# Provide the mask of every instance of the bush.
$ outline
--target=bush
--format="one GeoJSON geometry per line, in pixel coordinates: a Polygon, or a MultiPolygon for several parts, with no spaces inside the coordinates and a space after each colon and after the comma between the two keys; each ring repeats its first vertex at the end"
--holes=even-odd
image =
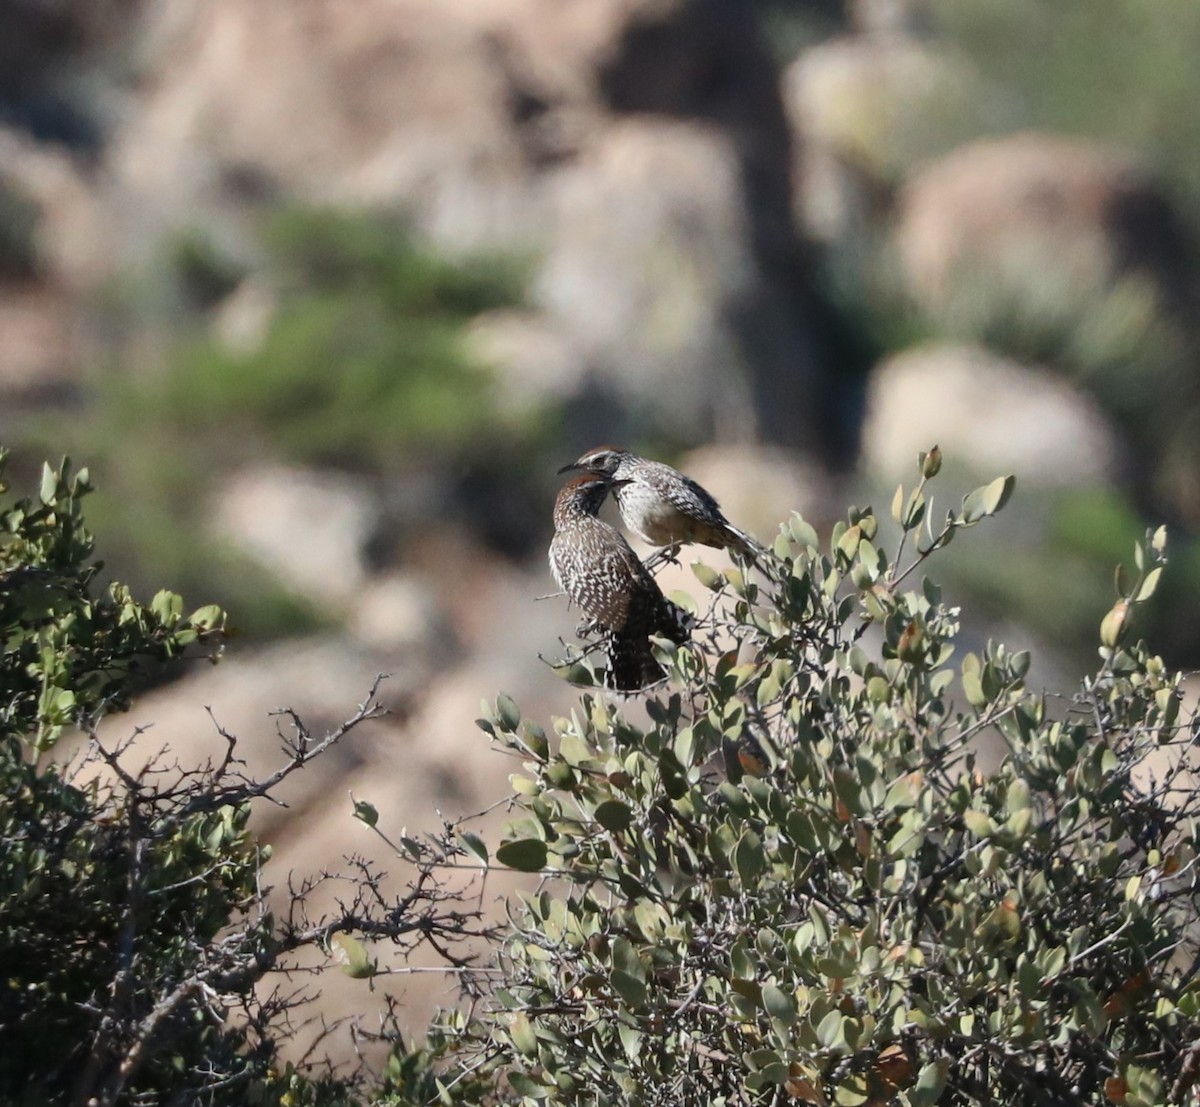
{"type": "MultiPolygon", "coordinates": [[[[744,1104],[1129,1104],[1180,1102],[1198,1067],[1197,816],[1192,747],[1196,726],[1179,720],[1179,679],[1129,633],[1134,612],[1155,591],[1165,560],[1165,533],[1148,534],[1100,630],[1100,664],[1071,698],[1027,689],[1030,656],[995,643],[965,655],[956,645],[961,615],[921,573],[932,554],[1004,505],[1013,483],[1003,478],[970,494],[939,530],[928,525],[926,487],[941,461],[929,455],[915,491],[897,490],[892,513],[901,530],[893,556],[882,553],[883,529],[871,512],[853,509],[822,555],[813,529],[797,516],[783,527],[763,575],[695,568],[711,599],[692,644],[658,643],[672,686],[645,698],[645,715],[592,691],[547,733],[502,696],[480,725],[524,767],[513,779],[515,813],[494,860],[540,877],[539,885],[510,906],[511,923],[472,1023],[456,1016],[436,1030],[454,1102],[744,1104]]],[[[586,659],[570,669],[574,680],[591,680],[586,659]]]]}
{"type": "MultiPolygon", "coordinates": [[[[379,710],[373,693],[346,724],[318,739],[285,710],[285,761],[262,781],[243,775],[232,735],[218,764],[130,769],[126,747],[100,741],[95,721],[129,701],[146,666],[177,663],[188,645],[216,646],[224,617],[211,607],[184,618],[179,598],[164,592],[142,607],[119,585],[93,596],[95,569],[78,505],[87,477],[47,468],[40,495],[0,511],[5,712],[0,719],[0,1033],[0,1098],[11,1103],[382,1104],[768,1104],[1161,1104],[1189,1102],[1200,1067],[1195,719],[1180,719],[1180,679],[1131,634],[1131,621],[1156,590],[1165,564],[1165,532],[1147,533],[1100,629],[1099,666],[1069,699],[1028,690],[1029,655],[995,644],[957,656],[960,613],[921,572],[954,537],[997,512],[1013,491],[1010,477],[976,490],[938,529],[929,525],[927,485],[941,462],[932,452],[915,490],[895,493],[896,552],[884,555],[884,529],[869,510],[852,509],[822,554],[811,526],[794,516],[756,572],[694,568],[708,599],[693,643],[656,645],[672,681],[629,707],[592,688],[549,735],[501,695],[480,726],[524,767],[513,775],[513,816],[494,851],[462,819],[423,841],[401,834],[394,849],[416,872],[403,896],[384,899],[376,872],[356,861],[348,898],[331,917],[308,918],[302,881],[273,915],[260,888],[263,852],[246,829],[250,805],[379,710]],[[386,1020],[394,1056],[380,1077],[285,1066],[279,1056],[300,998],[285,979],[297,951],[324,947],[356,978],[403,970],[413,946],[427,941],[451,962],[471,1004],[435,1020],[425,1044],[409,1050],[386,1020]],[[481,902],[443,883],[471,859],[537,876],[499,927],[480,922],[481,902]],[[91,736],[82,764],[55,762],[58,738],[72,724],[91,736]],[[490,941],[496,957],[473,970],[462,942],[490,941]]],[[[587,654],[566,666],[572,680],[597,683],[587,654]]],[[[359,802],[354,815],[375,829],[380,813],[359,802]]]]}
{"type": "Polygon", "coordinates": [[[115,744],[95,732],[101,717],[125,706],[157,666],[178,666],[190,646],[212,651],[221,643],[225,615],[213,606],[184,616],[181,598],[164,590],[143,606],[119,583],[98,592],[92,540],[84,527],[79,502],[89,488],[86,470],[73,475],[66,464],[45,469],[39,495],[0,507],[0,626],[5,644],[0,669],[0,1049],[0,1102],[19,1105],[216,1104],[282,1105],[351,1103],[359,1077],[285,1065],[279,1052],[307,998],[286,982],[297,953],[314,946],[330,950],[353,976],[371,976],[374,970],[356,934],[394,943],[403,955],[425,941],[452,961],[479,914],[446,894],[431,875],[461,851],[440,840],[407,843],[415,874],[404,896],[390,901],[378,888],[379,875],[362,860],[353,861],[350,892],[337,912],[309,918],[305,898],[320,874],[289,889],[278,918],[269,909],[260,868],[268,853],[247,830],[251,805],[380,710],[375,690],[345,724],[318,738],[290,711],[279,712],[285,759],[261,781],[244,775],[232,734],[218,762],[192,767],[157,759],[130,765],[129,740],[115,744]],[[59,741],[70,727],[90,738],[81,756],[57,761],[59,741]]]}

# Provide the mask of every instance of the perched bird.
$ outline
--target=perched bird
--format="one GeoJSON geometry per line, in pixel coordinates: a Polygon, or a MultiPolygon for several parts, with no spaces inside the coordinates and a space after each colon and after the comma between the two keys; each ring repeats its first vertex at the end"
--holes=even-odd
{"type": "Polygon", "coordinates": [[[666,464],[647,459],[619,447],[601,446],[588,451],[576,461],[562,468],[560,473],[580,470],[609,477],[613,483],[615,496],[623,521],[629,529],[651,545],[665,548],[671,557],[681,545],[695,543],[736,551],[752,561],[764,550],[755,540],[727,520],[714,497],[699,484],[666,464]]]}
{"type": "Polygon", "coordinates": [[[678,644],[688,640],[692,617],[667,599],[623,536],[597,515],[615,481],[603,474],[585,473],[570,479],[558,494],[554,508],[555,533],[549,548],[550,569],[560,588],[607,637],[613,687],[621,691],[635,691],[661,680],[666,674],[653,655],[649,641],[650,635],[661,635],[678,644]]]}

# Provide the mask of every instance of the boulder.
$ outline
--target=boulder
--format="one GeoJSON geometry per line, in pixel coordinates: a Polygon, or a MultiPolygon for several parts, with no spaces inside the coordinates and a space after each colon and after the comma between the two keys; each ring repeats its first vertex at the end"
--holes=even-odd
{"type": "Polygon", "coordinates": [[[798,221],[807,233],[822,241],[842,240],[877,232],[890,213],[895,188],[912,166],[950,146],[977,126],[977,91],[970,71],[927,41],[890,33],[840,37],[806,48],[785,70],[781,87],[789,119],[798,140],[793,146],[794,204],[798,221]]]}
{"type": "Polygon", "coordinates": [[[873,372],[868,387],[861,443],[862,463],[870,473],[887,481],[907,480],[914,474],[918,453],[938,444],[947,458],[982,478],[1013,472],[1019,485],[1054,489],[1111,482],[1119,474],[1122,458],[1120,438],[1098,404],[1059,376],[1009,360],[978,347],[936,343],[911,349],[888,359],[873,372]]]}
{"type": "Polygon", "coordinates": [[[728,519],[769,547],[773,542],[780,524],[796,512],[822,529],[834,512],[841,515],[840,482],[811,460],[795,451],[772,447],[748,446],[707,447],[689,452],[680,462],[680,469],[715,495],[728,519]]]}
{"type": "Polygon", "coordinates": [[[819,371],[805,298],[808,277],[790,219],[789,136],[772,64],[753,15],[735,0],[596,0],[586,5],[527,0],[448,5],[432,0],[264,0],[248,6],[239,0],[161,0],[143,46],[146,73],[113,140],[106,167],[119,240],[134,258],[147,256],[173,227],[204,225],[217,241],[245,242],[255,206],[276,201],[381,207],[402,213],[439,248],[453,251],[514,250],[534,256],[530,307],[546,319],[503,347],[496,369],[504,376],[511,361],[516,392],[529,384],[527,344],[550,335],[563,374],[553,388],[599,434],[603,417],[636,403],[630,427],[687,440],[761,436],[794,444],[808,441],[808,394],[819,371]]]}
{"type": "Polygon", "coordinates": [[[900,200],[895,240],[899,264],[907,286],[919,304],[936,315],[954,311],[957,300],[970,295],[980,323],[1014,310],[1035,310],[1034,300],[1054,291],[1073,300],[1103,292],[1125,277],[1137,280],[1165,304],[1182,296],[1189,266],[1179,222],[1165,193],[1137,163],[1124,154],[1084,140],[1037,133],[1024,133],[969,143],[924,167],[906,186],[900,200]]]}
{"type": "Polygon", "coordinates": [[[369,573],[367,548],[380,526],[380,510],[373,496],[358,479],[329,472],[270,465],[236,472],[216,494],[213,512],[217,533],[278,577],[285,586],[328,606],[339,606],[360,593],[369,573]]]}

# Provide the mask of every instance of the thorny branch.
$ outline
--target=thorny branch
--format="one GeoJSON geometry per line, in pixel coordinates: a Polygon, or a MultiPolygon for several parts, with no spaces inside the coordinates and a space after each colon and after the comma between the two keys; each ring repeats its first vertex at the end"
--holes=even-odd
{"type": "MultiPolygon", "coordinates": [[[[219,1028],[236,1011],[248,1040],[257,1035],[260,1049],[274,1050],[295,1028],[291,1017],[312,999],[295,988],[258,995],[255,987],[271,973],[288,980],[300,971],[295,956],[305,949],[326,949],[333,934],[346,933],[393,945],[406,956],[427,945],[467,987],[471,980],[462,972],[473,960],[468,943],[492,936],[470,887],[450,891],[442,876],[464,853],[454,840],[452,824],[423,840],[407,839],[406,859],[416,868],[402,894],[388,895],[382,874],[362,857],[349,857],[347,874],[323,872],[286,885],[286,905],[278,921],[268,911],[257,867],[248,891],[237,892],[230,923],[213,939],[198,930],[176,936],[186,941],[183,973],[156,981],[145,963],[157,916],[196,887],[220,882],[226,862],[207,863],[202,871],[153,886],[150,875],[155,857],[188,828],[220,812],[244,810],[254,799],[283,804],[275,793],[280,784],[364,724],[387,713],[377,696],[384,677],[380,674],[352,716],[322,736],[314,736],[297,713],[287,707],[274,712],[285,760],[261,780],[247,775],[237,753],[238,738],[215,723],[227,746],[219,760],[196,769],[162,765],[162,754],[133,773],[122,762],[140,731],[110,747],[90,728],[88,752],[73,774],[79,776],[90,762],[104,763],[113,774],[102,802],[114,849],[127,854],[125,887],[109,992],[87,1006],[94,1028],[85,1044],[71,1100],[73,1107],[113,1107],[148,1061],[189,1031],[195,1013],[219,1028]],[[345,882],[353,893],[330,912],[313,916],[309,906],[314,890],[330,882],[345,882]]],[[[237,1068],[193,1073],[197,1094],[235,1085],[246,1077],[237,1068]]]]}

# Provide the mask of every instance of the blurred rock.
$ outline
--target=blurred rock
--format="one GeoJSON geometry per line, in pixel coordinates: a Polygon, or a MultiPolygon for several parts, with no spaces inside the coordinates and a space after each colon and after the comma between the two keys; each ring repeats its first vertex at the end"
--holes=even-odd
{"type": "MultiPolygon", "coordinates": [[[[161,0],[143,48],[148,70],[108,160],[114,216],[130,256],[144,256],[172,227],[219,223],[228,242],[246,238],[248,214],[265,199],[401,209],[441,249],[512,249],[546,259],[533,275],[533,306],[547,317],[538,340],[529,329],[519,342],[551,341],[559,396],[571,385],[576,419],[598,431],[632,397],[639,431],[691,439],[765,437],[794,445],[810,441],[808,395],[819,368],[807,314],[807,273],[790,219],[789,134],[772,65],[752,13],[736,0],[594,0],[586,5],[530,0],[447,6],[434,0],[363,0],[349,9],[336,2],[161,0]]],[[[515,393],[528,386],[530,358],[519,352],[497,360],[502,373],[513,367],[515,393]]]]}
{"type": "Polygon", "coordinates": [[[82,339],[74,301],[60,290],[36,280],[0,286],[0,396],[10,403],[52,402],[70,395],[77,376],[82,339]]]}
{"type": "Polygon", "coordinates": [[[688,453],[681,461],[681,469],[716,496],[726,517],[769,547],[778,533],[779,525],[796,511],[820,528],[833,513],[841,514],[839,499],[840,483],[813,462],[795,452],[771,447],[741,446],[737,447],[708,447],[688,453]]]}
{"type": "Polygon", "coordinates": [[[1027,133],[969,143],[924,168],[905,189],[901,199],[896,240],[899,261],[910,290],[920,304],[937,315],[953,309],[955,298],[967,294],[980,301],[975,309],[981,323],[990,315],[999,316],[1054,287],[1076,297],[1111,285],[1117,278],[1134,276],[1148,282],[1154,294],[1169,300],[1180,298],[1188,264],[1180,224],[1165,193],[1129,157],[1091,142],[1049,135],[1027,133]]]}
{"type": "Polygon", "coordinates": [[[794,148],[795,206],[798,220],[808,234],[825,241],[860,236],[878,225],[890,211],[893,187],[914,164],[947,148],[976,125],[977,103],[972,78],[963,66],[924,41],[895,34],[839,38],[805,49],[786,70],[781,87],[791,124],[799,139],[794,148]]]}
{"type": "MultiPolygon", "coordinates": [[[[518,64],[519,28],[532,35],[538,4],[443,6],[431,0],[365,0],[350,7],[320,0],[298,6],[288,0],[265,0],[248,6],[237,0],[163,0],[143,49],[155,74],[114,151],[112,168],[129,194],[151,204],[149,221],[178,222],[197,197],[210,208],[265,193],[314,202],[403,204],[420,227],[445,244],[469,247],[517,241],[536,230],[536,201],[521,133],[547,110],[533,72],[518,64]],[[508,70],[529,72],[531,85],[522,101],[508,70]]],[[[569,48],[554,20],[547,20],[542,38],[545,50],[569,48]]]]}
{"type": "Polygon", "coordinates": [[[889,34],[912,33],[924,30],[927,22],[928,0],[847,0],[847,7],[852,21],[856,29],[865,33],[878,35],[889,34]]]}
{"type": "Polygon", "coordinates": [[[447,663],[457,652],[457,644],[437,596],[428,585],[408,576],[395,574],[370,581],[355,594],[346,629],[366,648],[385,657],[402,661],[416,657],[426,667],[447,663]]]}
{"type": "MultiPolygon", "coordinates": [[[[11,127],[0,127],[0,192],[10,188],[31,210],[29,233],[30,264],[40,276],[73,291],[89,288],[112,274],[113,244],[105,218],[96,182],[64,146],[39,142],[11,127]]],[[[0,203],[0,220],[4,220],[4,205],[0,203]]]]}
{"type": "Polygon", "coordinates": [[[548,402],[561,402],[578,393],[583,383],[586,367],[577,347],[541,313],[523,310],[498,310],[483,314],[473,321],[466,336],[469,354],[474,361],[495,369],[504,381],[504,387],[497,390],[497,402],[506,413],[517,414],[533,410],[548,402]]]}
{"type": "Polygon", "coordinates": [[[278,292],[265,282],[251,277],[240,282],[236,288],[217,305],[213,325],[214,333],[222,344],[233,353],[244,356],[252,355],[260,349],[267,336],[278,307],[278,292]]]}
{"type": "Polygon", "coordinates": [[[913,475],[918,454],[937,443],[945,456],[982,477],[1014,472],[1019,485],[1056,488],[1113,481],[1121,464],[1121,449],[1118,435],[1097,404],[1061,378],[1019,364],[977,347],[931,344],[906,351],[880,365],[870,379],[861,445],[863,464],[875,475],[892,482],[913,475]]]}
{"type": "Polygon", "coordinates": [[[682,438],[710,435],[716,422],[725,437],[751,437],[756,423],[752,391],[722,307],[752,297],[760,278],[751,247],[735,149],[725,134],[680,123],[638,119],[609,128],[588,153],[559,175],[555,191],[557,233],[537,279],[536,294],[563,331],[574,336],[587,363],[613,382],[625,403],[655,410],[661,429],[682,438]]]}
{"type": "Polygon", "coordinates": [[[69,0],[6,0],[0,7],[0,97],[9,98],[21,107],[35,94],[62,77],[63,63],[111,42],[142,4],[143,0],[90,0],[82,5],[69,0]]]}
{"type": "Polygon", "coordinates": [[[81,365],[89,346],[79,294],[82,287],[108,269],[99,257],[105,252],[94,190],[69,154],[59,148],[39,143],[9,127],[0,127],[0,391],[9,403],[56,403],[74,395],[81,365]]]}
{"type": "Polygon", "coordinates": [[[357,479],[328,472],[268,466],[238,472],[217,494],[213,512],[216,529],[230,543],[262,564],[288,587],[325,605],[339,605],[359,594],[368,575],[367,548],[380,526],[380,511],[375,499],[357,479]]]}

